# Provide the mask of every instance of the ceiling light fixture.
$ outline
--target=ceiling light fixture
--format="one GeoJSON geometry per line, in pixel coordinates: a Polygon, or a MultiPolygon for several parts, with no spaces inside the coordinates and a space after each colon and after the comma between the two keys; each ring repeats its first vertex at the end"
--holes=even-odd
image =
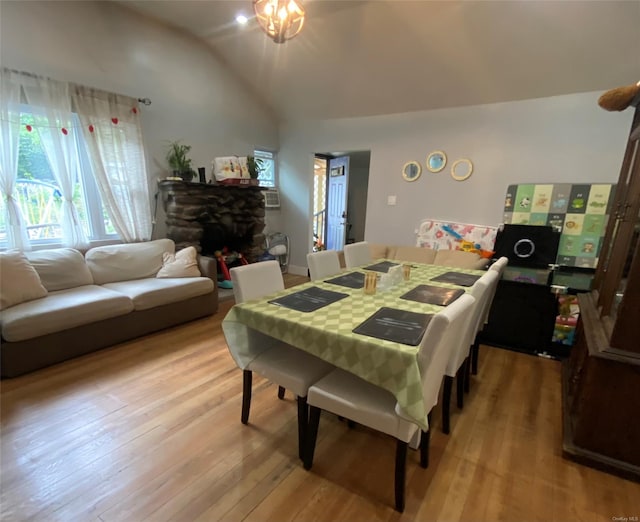
{"type": "Polygon", "coordinates": [[[253,5],[256,16],[261,27],[274,42],[278,43],[282,43],[296,36],[301,30],[304,24],[305,12],[299,0],[253,0],[253,5]]]}

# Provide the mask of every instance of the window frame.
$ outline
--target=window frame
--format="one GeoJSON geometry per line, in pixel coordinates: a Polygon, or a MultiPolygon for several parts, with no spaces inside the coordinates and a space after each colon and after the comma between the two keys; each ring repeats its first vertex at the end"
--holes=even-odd
{"type": "MultiPolygon", "coordinates": [[[[80,132],[76,132],[74,138],[78,159],[78,181],[82,197],[82,204],[86,215],[87,237],[90,244],[119,241],[121,239],[117,232],[107,233],[104,218],[105,209],[96,182],[93,168],[84,136],[80,132]]],[[[38,248],[52,248],[61,247],[64,243],[64,237],[46,239],[30,239],[31,246],[38,248]]],[[[20,133],[26,127],[22,119],[23,114],[41,116],[42,112],[36,107],[23,102],[20,106],[21,121],[20,126],[20,133]]],[[[6,232],[6,227],[0,235],[0,250],[7,249],[6,232]]],[[[74,111],[73,116],[73,126],[79,129],[81,125],[79,116],[74,111]]],[[[30,182],[31,180],[17,177],[15,183],[15,191],[21,182],[30,182]]],[[[54,177],[52,181],[47,179],[46,183],[55,186],[59,192],[58,182],[54,177]]],[[[45,181],[34,177],[34,181],[45,183],[45,181]]],[[[31,132],[38,132],[34,128],[31,132]]],[[[46,157],[50,169],[50,162],[46,157]]],[[[6,205],[5,200],[1,204],[6,205]]],[[[61,223],[55,223],[60,227],[61,223]]]]}
{"type": "Polygon", "coordinates": [[[277,155],[277,151],[271,149],[258,147],[254,147],[254,151],[253,151],[255,159],[261,159],[264,161],[268,161],[272,162],[273,168],[272,184],[265,184],[264,181],[259,178],[259,184],[260,188],[267,189],[278,189],[277,155]]]}

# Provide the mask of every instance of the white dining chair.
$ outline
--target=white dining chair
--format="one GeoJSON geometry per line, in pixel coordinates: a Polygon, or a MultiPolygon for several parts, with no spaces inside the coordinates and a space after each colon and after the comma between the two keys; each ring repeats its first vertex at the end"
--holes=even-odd
{"type": "MultiPolygon", "coordinates": [[[[333,370],[334,366],[314,356],[285,343],[278,343],[260,354],[243,369],[243,391],[241,423],[248,424],[252,391],[252,371],[256,373],[279,386],[278,397],[283,400],[285,388],[296,394],[298,408],[298,429],[299,455],[302,459],[308,419],[307,394],[309,386],[333,370]]],[[[280,265],[277,261],[267,261],[235,267],[230,270],[236,304],[250,300],[257,299],[284,289],[284,283],[280,265]]]]}
{"type": "Polygon", "coordinates": [[[353,268],[371,263],[373,260],[368,242],[363,241],[361,242],[353,243],[345,245],[343,250],[344,252],[345,264],[347,268],[353,268]]]}
{"type": "Polygon", "coordinates": [[[307,399],[310,409],[310,415],[304,461],[304,468],[310,470],[313,462],[321,409],[392,436],[396,438],[395,481],[395,509],[400,512],[404,511],[405,497],[406,457],[408,442],[420,435],[420,464],[426,469],[428,462],[431,410],[437,403],[439,391],[450,350],[456,349],[461,340],[462,327],[475,302],[472,296],[465,294],[431,318],[419,347],[417,356],[422,385],[422,392],[428,430],[420,432],[420,427],[402,415],[394,397],[390,392],[341,369],[336,369],[310,387],[307,399]]]}
{"type": "Polygon", "coordinates": [[[339,273],[341,269],[338,252],[334,250],[325,250],[307,254],[307,262],[311,280],[316,281],[339,273]]]}
{"type": "Polygon", "coordinates": [[[492,303],[495,296],[498,284],[508,264],[509,260],[507,256],[503,256],[490,266],[489,270],[495,271],[498,273],[498,277],[493,286],[485,311],[484,319],[481,325],[481,327],[473,343],[471,351],[471,366],[470,371],[473,375],[477,374],[479,355],[479,347],[481,339],[481,334],[483,327],[487,324],[492,303]]]}
{"type": "Polygon", "coordinates": [[[470,350],[478,330],[483,323],[486,304],[489,298],[493,283],[498,277],[496,271],[487,271],[471,288],[468,293],[475,299],[475,304],[468,316],[464,328],[463,337],[464,341],[458,345],[458,349],[450,352],[444,378],[442,406],[442,431],[447,435],[450,431],[450,407],[453,379],[456,378],[457,390],[457,406],[462,410],[464,403],[464,392],[467,385],[469,358],[470,350]]]}
{"type": "Polygon", "coordinates": [[[488,269],[496,271],[501,274],[504,270],[508,264],[509,260],[507,256],[502,256],[497,260],[493,263],[491,265],[488,269]]]}

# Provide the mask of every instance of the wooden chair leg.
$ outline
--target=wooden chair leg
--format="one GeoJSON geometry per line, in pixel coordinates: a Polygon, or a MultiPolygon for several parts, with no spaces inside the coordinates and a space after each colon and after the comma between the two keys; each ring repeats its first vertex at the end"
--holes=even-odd
{"type": "Polygon", "coordinates": [[[470,391],[471,366],[471,364],[470,355],[466,360],[465,364],[464,383],[464,390],[467,395],[470,391]]]}
{"type": "Polygon", "coordinates": [[[405,487],[406,467],[407,443],[397,439],[395,470],[395,509],[401,513],[404,511],[405,503],[405,487]]]}
{"type": "Polygon", "coordinates": [[[307,432],[308,428],[308,410],[307,401],[306,397],[297,397],[298,413],[298,434],[299,454],[299,458],[304,461],[304,453],[305,449],[307,432]]]}
{"type": "Polygon", "coordinates": [[[321,409],[314,406],[310,406],[309,411],[309,419],[307,427],[305,446],[304,463],[304,469],[309,470],[312,466],[320,418],[321,409]]]}
{"type": "Polygon", "coordinates": [[[445,375],[444,378],[443,401],[442,404],[442,430],[444,434],[449,434],[450,430],[450,407],[452,384],[453,378],[449,376],[445,375]]]}
{"type": "Polygon", "coordinates": [[[472,359],[471,372],[473,375],[477,375],[478,364],[479,348],[479,342],[477,338],[476,338],[473,343],[471,351],[472,359]]]}
{"type": "Polygon", "coordinates": [[[243,392],[242,403],[241,422],[247,425],[249,416],[251,400],[252,390],[252,372],[248,370],[243,370],[243,392]]]}
{"type": "Polygon", "coordinates": [[[430,436],[430,432],[431,428],[427,431],[422,431],[421,435],[420,448],[420,465],[424,468],[428,468],[429,464],[429,456],[430,436]]]}
{"type": "Polygon", "coordinates": [[[465,363],[464,360],[456,375],[457,397],[457,407],[462,410],[464,403],[464,376],[466,372],[465,367],[465,363]]]}
{"type": "Polygon", "coordinates": [[[278,389],[278,398],[281,400],[283,400],[285,396],[285,388],[281,386],[279,386],[278,389]]]}
{"type": "Polygon", "coordinates": [[[429,429],[425,432],[424,430],[421,431],[420,450],[420,463],[423,468],[427,468],[429,465],[429,456],[430,440],[430,436],[432,425],[432,410],[428,413],[427,420],[429,429]]]}

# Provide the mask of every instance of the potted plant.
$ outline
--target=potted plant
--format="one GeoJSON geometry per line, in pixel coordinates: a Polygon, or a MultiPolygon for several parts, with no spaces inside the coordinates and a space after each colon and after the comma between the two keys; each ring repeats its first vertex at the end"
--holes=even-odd
{"type": "Polygon", "coordinates": [[[191,181],[195,173],[191,166],[191,159],[187,156],[191,149],[190,145],[181,144],[179,141],[174,141],[169,144],[169,146],[166,157],[167,162],[173,174],[173,176],[182,178],[185,181],[191,181]]]}
{"type": "Polygon", "coordinates": [[[247,167],[249,171],[250,177],[253,179],[257,179],[259,175],[262,171],[264,167],[263,159],[259,158],[255,158],[254,156],[247,156],[247,167]]]}

